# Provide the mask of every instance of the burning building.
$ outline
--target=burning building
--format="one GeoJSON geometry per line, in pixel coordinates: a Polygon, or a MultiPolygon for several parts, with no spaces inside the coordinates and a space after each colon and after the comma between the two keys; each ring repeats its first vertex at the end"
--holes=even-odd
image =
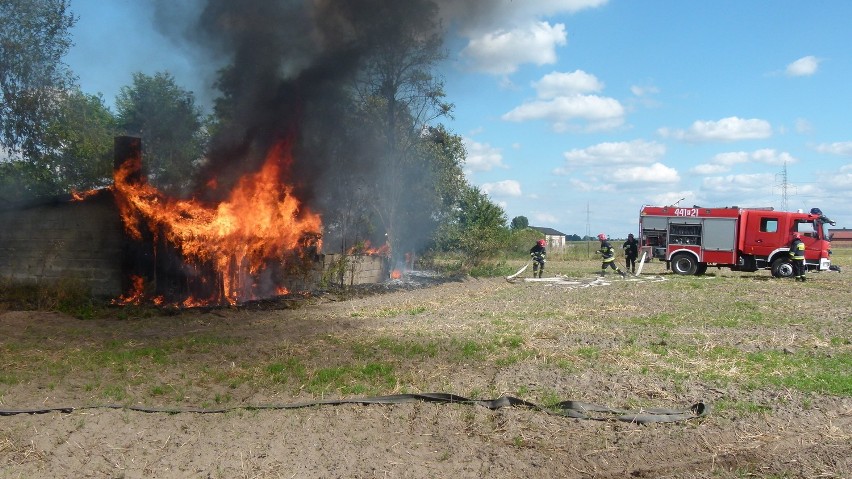
{"type": "Polygon", "coordinates": [[[439,143],[424,133],[430,120],[449,113],[451,105],[443,101],[442,82],[430,70],[443,59],[437,4],[431,0],[394,1],[384,0],[250,0],[242,2],[202,0],[184,12],[179,2],[156,2],[158,28],[195,53],[196,72],[215,70],[215,92],[208,92],[216,118],[203,158],[198,160],[181,198],[168,196],[155,188],[158,178],[144,179],[140,137],[160,138],[138,125],[115,143],[115,185],[84,200],[62,200],[0,213],[6,227],[0,237],[0,274],[12,279],[45,280],[69,274],[90,283],[97,294],[122,295],[123,302],[145,298],[172,304],[232,304],[306,288],[321,282],[334,262],[339,284],[381,281],[388,277],[386,264],[377,269],[370,264],[388,262],[396,269],[407,263],[406,254],[424,250],[443,213],[452,209],[438,191],[435,178],[463,175],[449,170],[439,143]],[[57,216],[56,224],[90,218],[77,226],[88,232],[65,238],[39,220],[57,216]],[[382,256],[352,258],[344,253],[364,241],[387,246],[382,256]],[[46,264],[48,257],[74,258],[79,270],[66,263],[46,264]],[[92,279],[96,274],[106,277],[95,286],[92,279]],[[324,249],[342,253],[338,256],[324,255],[324,249]]]}
{"type": "Polygon", "coordinates": [[[280,183],[281,171],[290,162],[286,142],[273,147],[259,170],[240,179],[225,200],[213,202],[169,198],[147,183],[142,172],[141,139],[134,137],[115,138],[115,183],[110,188],[34,202],[0,211],[0,220],[6,227],[0,231],[0,276],[9,281],[36,282],[72,279],[86,283],[95,295],[120,297],[119,302],[147,301],[185,306],[237,303],[310,289],[322,282],[368,283],[383,281],[388,275],[383,255],[322,255],[322,226],[320,216],[303,208],[289,186],[280,183]],[[341,272],[335,279],[329,276],[332,270],[341,272]]]}

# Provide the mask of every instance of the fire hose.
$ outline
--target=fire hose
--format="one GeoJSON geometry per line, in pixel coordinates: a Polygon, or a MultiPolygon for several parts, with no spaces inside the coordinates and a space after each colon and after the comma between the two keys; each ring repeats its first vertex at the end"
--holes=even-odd
{"type": "Polygon", "coordinates": [[[571,418],[588,420],[628,422],[641,424],[678,422],[703,417],[709,412],[704,403],[699,402],[684,410],[657,408],[642,409],[638,411],[631,411],[575,401],[563,401],[547,408],[535,404],[515,397],[505,395],[493,400],[475,400],[448,393],[421,393],[419,394],[401,394],[345,399],[331,399],[272,405],[244,405],[213,409],[199,408],[165,408],[108,404],[77,407],[55,407],[32,409],[0,409],[0,416],[8,416],[24,414],[43,414],[53,412],[59,412],[69,414],[75,411],[95,409],[117,409],[140,412],[173,414],[182,413],[215,414],[225,413],[237,410],[273,410],[294,409],[324,405],[362,404],[398,404],[412,402],[450,403],[476,405],[495,410],[506,407],[525,407],[534,410],[571,418]]]}
{"type": "Polygon", "coordinates": [[[522,268],[512,275],[506,277],[506,281],[510,281],[522,273],[527,269],[530,264],[529,260],[522,268]]]}

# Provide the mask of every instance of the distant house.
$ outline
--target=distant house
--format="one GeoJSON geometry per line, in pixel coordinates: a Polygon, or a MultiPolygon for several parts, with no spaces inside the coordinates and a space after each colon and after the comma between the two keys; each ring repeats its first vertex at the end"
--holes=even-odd
{"type": "Polygon", "coordinates": [[[566,235],[563,233],[551,228],[535,226],[530,226],[530,228],[535,230],[543,234],[547,243],[547,247],[552,248],[561,248],[565,246],[566,242],[566,235]]]}
{"type": "Polygon", "coordinates": [[[829,233],[831,236],[831,242],[832,248],[839,247],[852,247],[852,229],[842,228],[829,228],[829,233]]]}

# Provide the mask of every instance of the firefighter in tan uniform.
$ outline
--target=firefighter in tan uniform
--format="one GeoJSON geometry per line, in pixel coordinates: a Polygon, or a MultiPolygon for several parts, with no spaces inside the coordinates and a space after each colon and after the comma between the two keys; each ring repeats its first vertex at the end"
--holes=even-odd
{"type": "Polygon", "coordinates": [[[798,232],[793,232],[793,239],[789,247],[789,253],[792,259],[793,271],[793,275],[796,281],[806,282],[805,273],[805,267],[804,263],[805,259],[805,245],[801,239],[801,234],[798,232]]]}

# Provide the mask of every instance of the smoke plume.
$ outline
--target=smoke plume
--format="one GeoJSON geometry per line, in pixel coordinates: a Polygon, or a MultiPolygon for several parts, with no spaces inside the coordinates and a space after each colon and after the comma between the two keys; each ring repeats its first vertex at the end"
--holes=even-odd
{"type": "MultiPolygon", "coordinates": [[[[204,59],[197,70],[216,79],[214,109],[219,120],[205,164],[198,180],[198,196],[214,200],[227,193],[238,178],[256,169],[272,145],[283,140],[293,141],[294,161],[289,171],[292,177],[281,179],[294,186],[297,196],[312,208],[324,212],[360,201],[370,194],[361,178],[383,174],[381,143],[367,126],[352,118],[348,103],[356,77],[368,61],[376,61],[404,28],[423,29],[414,36],[429,37],[449,23],[461,29],[495,2],[482,1],[382,0],[201,0],[190,2],[159,1],[155,15],[159,30],[171,36],[197,59],[204,59]],[[214,192],[207,187],[211,183],[219,186],[214,192]],[[219,69],[210,76],[211,66],[219,69]]],[[[367,227],[379,239],[383,232],[367,227]]],[[[424,175],[425,171],[411,171],[410,175],[424,175]]],[[[410,198],[413,208],[417,198],[410,198]]]]}

